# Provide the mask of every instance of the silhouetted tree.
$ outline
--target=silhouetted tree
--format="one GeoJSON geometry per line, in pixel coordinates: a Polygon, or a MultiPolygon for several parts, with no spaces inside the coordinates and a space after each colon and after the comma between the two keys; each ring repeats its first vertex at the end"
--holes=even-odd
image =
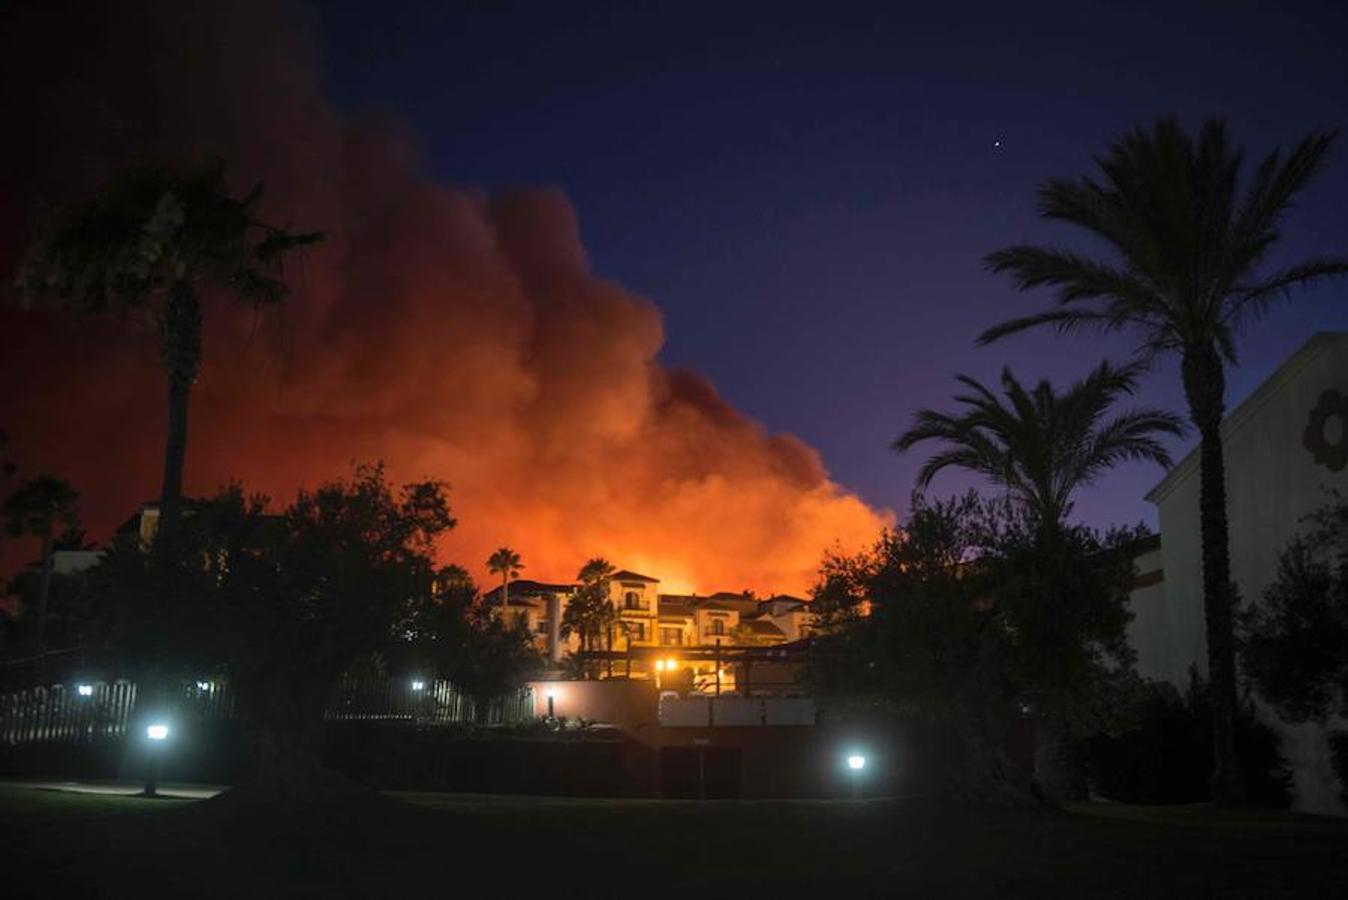
{"type": "Polygon", "coordinates": [[[600,637],[606,635],[611,650],[612,630],[619,617],[610,597],[610,581],[615,569],[608,561],[601,558],[592,558],[580,569],[577,578],[581,585],[569,600],[561,622],[561,635],[567,639],[573,634],[579,635],[581,653],[597,650],[600,637]]]}
{"type": "MultiPolygon", "coordinates": [[[[1182,693],[1170,682],[1156,681],[1140,686],[1132,709],[1127,710],[1125,727],[1092,736],[1080,744],[1087,771],[1095,792],[1108,799],[1128,803],[1158,804],[1199,802],[1210,796],[1212,710],[1206,681],[1191,666],[1188,690],[1182,693]]],[[[1290,804],[1292,775],[1276,732],[1259,720],[1249,699],[1239,705],[1236,723],[1237,753],[1250,801],[1269,806],[1284,807],[1290,804]]]]}
{"type": "Polygon", "coordinates": [[[303,797],[323,790],[326,782],[317,764],[324,712],[338,678],[361,660],[401,639],[397,629],[412,599],[431,594],[435,581],[434,540],[454,524],[442,484],[429,482],[407,485],[397,494],[385,481],[382,466],[359,466],[351,478],[300,492],[295,502],[277,516],[268,513],[265,498],[247,498],[237,486],[195,509],[181,524],[182,551],[169,560],[154,559],[132,541],[122,542],[109,553],[97,573],[106,590],[115,594],[129,620],[121,639],[123,652],[140,663],[141,673],[192,679],[215,669],[228,676],[252,749],[255,785],[269,796],[303,797]]]}
{"type": "Polygon", "coordinates": [[[6,479],[13,476],[17,468],[16,464],[10,456],[10,438],[8,434],[4,429],[0,429],[0,478],[6,479]]]}
{"type": "Polygon", "coordinates": [[[477,587],[463,568],[452,564],[437,572],[432,592],[419,595],[409,604],[407,619],[398,629],[405,639],[403,665],[416,671],[447,679],[460,689],[480,699],[502,697],[521,687],[541,662],[525,622],[506,623],[483,601],[477,587]]]}
{"type": "Polygon", "coordinates": [[[221,163],[185,168],[154,166],[130,168],[115,175],[97,196],[58,211],[44,227],[27,252],[16,286],[28,301],[50,302],[88,316],[109,312],[150,313],[158,330],[162,360],[168,381],[168,420],[158,536],[168,538],[177,527],[180,511],[190,395],[201,362],[203,298],[215,291],[261,307],[280,304],[289,291],[279,272],[282,259],[294,249],[321,240],[321,233],[297,234],[259,219],[257,209],[262,196],[261,184],[240,199],[232,194],[221,163]]]}
{"type": "Polygon", "coordinates": [[[508,614],[508,596],[509,582],[519,576],[521,571],[524,567],[519,554],[508,547],[504,546],[496,551],[487,559],[488,572],[501,575],[502,583],[501,615],[503,622],[508,614]]]}
{"type": "MultiPolygon", "coordinates": [[[[1348,500],[1336,493],[1331,501],[1310,517],[1311,529],[1291,542],[1280,556],[1276,577],[1261,599],[1238,614],[1238,629],[1243,669],[1254,691],[1289,722],[1314,721],[1323,724],[1333,715],[1348,716],[1348,500]]],[[[1343,752],[1348,731],[1330,734],[1331,754],[1342,785],[1344,800],[1348,804],[1348,757],[1343,752]]]]}
{"type": "Polygon", "coordinates": [[[1145,356],[1177,355],[1191,418],[1200,433],[1200,527],[1203,550],[1203,592],[1214,717],[1214,794],[1219,800],[1238,801],[1242,793],[1233,740],[1236,699],[1235,654],[1221,422],[1224,414],[1225,365],[1235,361],[1237,334],[1297,285],[1348,272],[1348,259],[1316,258],[1267,272],[1268,254],[1281,238],[1281,223],[1296,198],[1320,170],[1335,134],[1313,134],[1303,139],[1285,159],[1278,150],[1265,157],[1242,184],[1242,153],[1231,144],[1223,121],[1207,121],[1195,141],[1174,119],[1162,119],[1151,129],[1130,131],[1097,160],[1102,178],[1051,179],[1039,189],[1040,216],[1073,225],[1109,245],[1110,258],[1097,258],[1064,249],[1022,245],[992,253],[986,260],[992,271],[1009,273],[1021,290],[1050,286],[1058,291],[1058,308],[1012,320],[985,331],[981,343],[1042,325],[1064,332],[1092,329],[1105,333],[1132,332],[1145,356]]]}
{"type": "Polygon", "coordinates": [[[1029,518],[1008,504],[983,502],[971,493],[959,499],[932,503],[915,494],[909,519],[901,530],[885,534],[872,550],[856,555],[827,557],[812,597],[819,619],[809,679],[824,696],[884,707],[899,715],[933,721],[948,735],[953,792],[980,802],[1020,804],[1032,802],[1029,777],[1008,755],[1008,731],[1030,709],[1066,722],[1082,734],[1111,727],[1116,707],[1134,679],[1125,633],[1132,560],[1126,550],[1133,535],[1123,532],[1100,536],[1084,528],[1064,528],[1056,557],[1046,561],[1029,518]]]}
{"type": "Polygon", "coordinates": [[[69,482],[45,475],[23,482],[6,500],[2,509],[6,530],[11,537],[31,536],[38,538],[40,549],[39,563],[40,569],[36,623],[33,635],[35,651],[40,654],[46,650],[46,623],[50,598],[53,566],[53,550],[58,522],[72,528],[77,524],[76,505],[79,495],[69,482]]]}
{"type": "Polygon", "coordinates": [[[918,486],[925,489],[937,473],[952,465],[981,475],[1007,490],[1041,528],[1056,529],[1070,512],[1072,495],[1117,464],[1131,460],[1148,460],[1168,468],[1171,457],[1157,439],[1160,435],[1176,436],[1184,432],[1180,418],[1160,409],[1132,410],[1106,418],[1121,397],[1133,395],[1140,366],[1116,368],[1105,362],[1061,394],[1045,379],[1029,391],[1005,368],[1001,377],[1005,402],[977,380],[961,375],[956,379],[970,391],[955,398],[964,410],[955,415],[924,409],[915,414],[913,426],[894,443],[900,453],[924,442],[939,441],[942,445],[918,472],[918,486]]]}

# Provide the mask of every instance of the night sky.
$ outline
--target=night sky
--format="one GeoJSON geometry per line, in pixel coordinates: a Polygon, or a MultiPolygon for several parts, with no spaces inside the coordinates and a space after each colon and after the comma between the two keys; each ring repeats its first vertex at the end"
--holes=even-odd
{"type": "MultiPolygon", "coordinates": [[[[1049,295],[1018,295],[981,268],[984,253],[1020,241],[1072,242],[1071,233],[1033,218],[1033,189],[1046,176],[1083,174],[1113,136],[1168,113],[1195,127],[1205,116],[1224,116],[1251,158],[1313,130],[1348,124],[1348,11],[1339,3],[1074,3],[818,4],[792,12],[783,4],[569,4],[471,4],[356,2],[323,4],[314,12],[329,92],[348,110],[396,122],[422,150],[427,168],[448,182],[491,187],[557,185],[573,200],[597,270],[658,303],[667,323],[663,361],[705,371],[731,401],[772,429],[794,432],[820,449],[834,477],[875,504],[903,510],[922,451],[901,459],[887,449],[918,406],[948,406],[956,371],[991,380],[1007,362],[1023,380],[1075,378],[1108,353],[1119,359],[1132,349],[1126,341],[1032,335],[976,350],[973,336],[999,319],[1042,308],[1049,295]]],[[[1241,367],[1229,376],[1233,405],[1314,331],[1348,328],[1348,283],[1304,291],[1245,336],[1241,367]]],[[[1348,143],[1340,142],[1329,168],[1293,214],[1284,251],[1303,256],[1348,250],[1348,143]]],[[[1140,466],[1118,470],[1080,498],[1078,515],[1100,524],[1155,519],[1141,495],[1161,478],[1157,469],[1140,466]]],[[[1176,370],[1162,365],[1148,380],[1141,400],[1183,408],[1176,370]]],[[[953,473],[937,479],[936,490],[951,491],[966,483],[953,473]]]]}

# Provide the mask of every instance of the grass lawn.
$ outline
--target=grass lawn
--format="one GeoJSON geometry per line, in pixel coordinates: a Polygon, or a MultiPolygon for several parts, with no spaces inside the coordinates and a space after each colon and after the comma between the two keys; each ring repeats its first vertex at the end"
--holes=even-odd
{"type": "Polygon", "coordinates": [[[1348,827],[1336,820],[1256,813],[1218,813],[1205,808],[1088,807],[1059,812],[975,812],[929,801],[836,801],[678,802],[398,794],[399,803],[329,810],[243,807],[217,801],[146,800],[0,787],[0,836],[3,840],[2,896],[395,896],[700,897],[804,896],[832,900],[856,896],[957,897],[1348,897],[1348,827]]]}

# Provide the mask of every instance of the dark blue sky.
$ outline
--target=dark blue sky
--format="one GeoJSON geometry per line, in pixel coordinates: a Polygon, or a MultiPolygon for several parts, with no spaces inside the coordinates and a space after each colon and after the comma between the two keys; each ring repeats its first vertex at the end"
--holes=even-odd
{"type": "MultiPolygon", "coordinates": [[[[1045,176],[1083,174],[1111,137],[1169,113],[1195,126],[1206,115],[1224,116],[1252,157],[1314,129],[1348,125],[1348,4],[1317,2],[1073,3],[697,4],[631,3],[329,3],[317,10],[329,87],[343,107],[393,117],[421,144],[430,170],[449,181],[486,186],[555,185],[573,198],[597,271],[656,301],[667,319],[665,362],[707,372],[731,401],[772,429],[792,431],[819,448],[835,477],[876,504],[902,510],[921,456],[895,457],[887,447],[920,405],[948,406],[957,370],[990,380],[1008,362],[1024,380],[1076,378],[1107,353],[1122,358],[1128,342],[1030,335],[978,350],[972,338],[989,323],[1046,305],[1048,296],[1016,295],[980,267],[983,254],[1011,242],[1072,240],[1033,216],[1033,189],[1045,176]]],[[[1233,404],[1313,331],[1348,328],[1348,283],[1301,293],[1245,337],[1242,366],[1230,375],[1233,404]]],[[[1288,223],[1288,253],[1348,253],[1348,145],[1342,140],[1327,172],[1288,223]]],[[[1161,477],[1153,467],[1121,468],[1081,498],[1077,513],[1094,523],[1155,520],[1141,495],[1161,477]]],[[[1176,371],[1163,365],[1149,378],[1142,400],[1183,409],[1176,371]]],[[[936,482],[943,492],[967,483],[953,474],[936,482]]]]}

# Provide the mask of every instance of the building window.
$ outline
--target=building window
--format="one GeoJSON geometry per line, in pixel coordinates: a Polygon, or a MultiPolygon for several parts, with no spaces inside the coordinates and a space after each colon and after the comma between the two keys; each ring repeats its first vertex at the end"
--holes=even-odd
{"type": "Polygon", "coordinates": [[[665,627],[661,629],[661,641],[662,645],[678,646],[682,645],[682,640],[683,632],[681,628],[675,627],[665,627]]]}
{"type": "Polygon", "coordinates": [[[641,596],[638,592],[628,590],[624,596],[624,607],[629,610],[644,610],[646,607],[641,596]]]}
{"type": "Polygon", "coordinates": [[[550,621],[541,618],[537,623],[536,629],[538,634],[545,635],[549,633],[550,629],[550,621]]]}
{"type": "Polygon", "coordinates": [[[645,623],[638,623],[627,623],[629,641],[647,641],[646,627],[645,623]]]}
{"type": "Polygon", "coordinates": [[[709,624],[707,630],[707,634],[714,636],[721,636],[726,634],[725,624],[723,620],[719,619],[714,619],[709,624]]]}

